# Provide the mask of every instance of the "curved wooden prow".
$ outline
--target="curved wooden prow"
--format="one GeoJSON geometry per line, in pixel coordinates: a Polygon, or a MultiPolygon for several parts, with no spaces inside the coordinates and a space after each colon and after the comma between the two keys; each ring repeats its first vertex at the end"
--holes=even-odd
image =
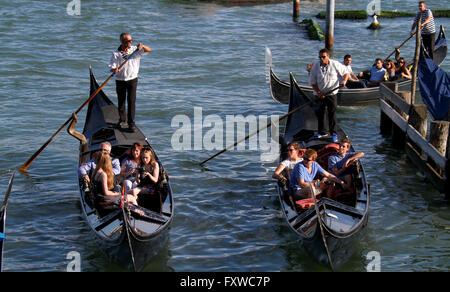
{"type": "Polygon", "coordinates": [[[72,116],[72,120],[70,124],[67,129],[67,132],[72,136],[78,140],[79,140],[81,144],[80,145],[80,164],[84,164],[86,160],[87,156],[88,145],[86,137],[81,133],[74,130],[74,128],[77,123],[77,117],[75,113],[73,113],[72,116]],[[86,154],[81,154],[81,153],[85,153],[86,154]]]}

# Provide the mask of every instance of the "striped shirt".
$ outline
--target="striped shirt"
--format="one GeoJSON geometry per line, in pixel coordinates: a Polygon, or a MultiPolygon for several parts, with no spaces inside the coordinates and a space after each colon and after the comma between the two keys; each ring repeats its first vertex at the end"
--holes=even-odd
{"type": "Polygon", "coordinates": [[[427,19],[430,15],[431,17],[430,21],[426,24],[422,30],[422,34],[426,35],[435,33],[436,32],[434,18],[431,10],[429,9],[427,9],[423,12],[420,11],[416,13],[415,21],[417,23],[421,14],[421,23],[425,22],[426,18],[427,19]]]}

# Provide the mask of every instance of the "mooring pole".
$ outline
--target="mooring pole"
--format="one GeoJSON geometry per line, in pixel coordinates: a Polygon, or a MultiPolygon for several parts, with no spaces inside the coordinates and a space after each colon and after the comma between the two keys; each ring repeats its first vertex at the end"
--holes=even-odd
{"type": "Polygon", "coordinates": [[[293,20],[296,21],[297,21],[299,16],[299,12],[300,0],[293,0],[293,20]]]}
{"type": "Polygon", "coordinates": [[[416,39],[416,44],[414,62],[412,75],[411,92],[411,104],[415,104],[415,96],[417,79],[418,65],[419,58],[421,45],[421,27],[420,29],[421,23],[421,18],[420,16],[417,22],[416,39]]]}
{"type": "Polygon", "coordinates": [[[333,50],[334,36],[334,21],[335,1],[333,0],[327,0],[326,15],[326,25],[325,46],[328,50],[332,51],[333,50]]]}

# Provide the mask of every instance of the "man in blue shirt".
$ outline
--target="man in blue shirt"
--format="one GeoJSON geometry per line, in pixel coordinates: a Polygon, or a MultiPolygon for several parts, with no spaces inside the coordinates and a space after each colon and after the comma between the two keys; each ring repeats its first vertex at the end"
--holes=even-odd
{"type": "Polygon", "coordinates": [[[383,66],[383,60],[380,58],[376,58],[375,63],[370,69],[360,72],[358,76],[363,77],[365,72],[366,73],[370,73],[370,77],[369,81],[365,80],[367,83],[367,87],[374,87],[379,86],[380,83],[385,80],[386,69],[383,66]]]}
{"type": "MultiPolygon", "coordinates": [[[[96,159],[94,158],[79,167],[78,171],[79,177],[82,177],[88,183],[90,183],[90,179],[89,176],[90,172],[95,170],[96,166],[96,159]]],[[[117,158],[113,159],[112,157],[112,166],[114,175],[118,175],[119,174],[121,169],[120,162],[117,158]]],[[[110,143],[106,141],[101,144],[101,149],[100,151],[104,153],[110,154],[111,152],[112,147],[110,143]]]]}
{"type": "Polygon", "coordinates": [[[351,175],[347,173],[348,168],[360,158],[364,156],[364,152],[347,152],[350,148],[351,144],[350,140],[344,138],[341,140],[338,153],[330,156],[328,160],[328,165],[329,171],[335,175],[340,179],[345,181],[344,189],[351,189],[351,175]]]}
{"type": "MultiPolygon", "coordinates": [[[[312,196],[310,186],[316,189],[318,193],[329,190],[331,191],[330,185],[325,182],[329,181],[333,181],[338,183],[344,186],[344,182],[332,174],[326,171],[315,161],[317,157],[317,152],[312,149],[308,149],[303,157],[303,161],[296,164],[292,172],[290,179],[290,185],[294,200],[298,200],[307,198],[312,196]],[[324,177],[322,180],[318,179],[314,179],[317,173],[321,173],[324,177]]],[[[326,193],[329,195],[329,192],[326,193]]]]}

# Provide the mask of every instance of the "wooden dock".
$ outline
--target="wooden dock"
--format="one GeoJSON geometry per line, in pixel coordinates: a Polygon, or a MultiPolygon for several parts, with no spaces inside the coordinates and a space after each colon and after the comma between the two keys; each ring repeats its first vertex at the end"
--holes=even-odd
{"type": "Polygon", "coordinates": [[[380,85],[380,90],[381,96],[379,101],[381,114],[380,121],[380,130],[383,135],[392,135],[392,143],[395,148],[400,149],[405,149],[406,153],[410,159],[426,176],[435,187],[439,191],[445,194],[445,199],[450,199],[450,181],[449,144],[449,121],[428,121],[426,104],[411,104],[410,98],[411,96],[410,92],[397,92],[397,83],[389,82],[380,85]],[[430,123],[430,131],[427,131],[428,123],[430,123]]]}

